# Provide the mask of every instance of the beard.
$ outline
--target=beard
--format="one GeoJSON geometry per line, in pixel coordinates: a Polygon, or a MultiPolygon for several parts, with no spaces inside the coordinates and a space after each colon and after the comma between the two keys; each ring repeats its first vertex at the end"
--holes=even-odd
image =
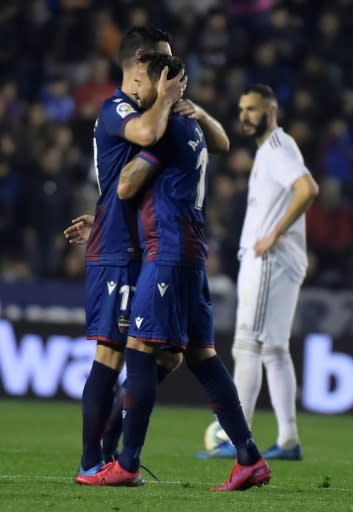
{"type": "Polygon", "coordinates": [[[258,124],[253,124],[247,123],[255,129],[254,133],[249,135],[245,132],[244,131],[244,135],[248,135],[250,137],[260,138],[267,130],[268,128],[268,122],[266,113],[264,113],[261,118],[258,124]]]}

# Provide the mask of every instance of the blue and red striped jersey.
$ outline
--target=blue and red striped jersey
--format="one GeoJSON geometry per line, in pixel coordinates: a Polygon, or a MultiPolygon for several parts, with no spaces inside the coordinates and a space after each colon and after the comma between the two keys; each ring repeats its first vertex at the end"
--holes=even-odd
{"type": "Polygon", "coordinates": [[[95,219],[94,226],[87,245],[86,258],[88,262],[100,264],[117,265],[125,264],[134,259],[139,259],[141,254],[139,246],[137,228],[137,208],[133,202],[120,200],[117,195],[116,190],[121,169],[138,152],[139,147],[131,143],[124,138],[124,129],[127,122],[133,117],[140,115],[139,107],[118,88],[115,96],[108,99],[104,102],[95,125],[93,142],[94,146],[95,167],[100,195],[96,205],[95,219]]]}
{"type": "Polygon", "coordinates": [[[146,190],[139,208],[139,231],[140,241],[144,251],[144,261],[156,261],[161,263],[200,266],[204,266],[207,258],[207,244],[204,231],[205,217],[205,203],[207,187],[207,173],[208,154],[203,132],[197,122],[172,113],[165,136],[154,146],[142,150],[138,153],[138,157],[144,159],[154,166],[159,166],[160,172],[156,178],[146,190]]]}

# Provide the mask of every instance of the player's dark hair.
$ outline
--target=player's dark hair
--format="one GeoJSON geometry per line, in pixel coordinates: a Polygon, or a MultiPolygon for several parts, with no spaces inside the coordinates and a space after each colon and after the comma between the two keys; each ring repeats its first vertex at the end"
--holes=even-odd
{"type": "Polygon", "coordinates": [[[169,69],[167,77],[169,79],[173,78],[185,67],[183,61],[179,57],[173,56],[168,55],[155,52],[149,52],[142,54],[139,60],[144,63],[148,63],[147,72],[149,77],[153,83],[159,80],[162,71],[165,66],[168,66],[169,69]]]}
{"type": "Polygon", "coordinates": [[[165,42],[169,44],[171,43],[171,38],[168,33],[152,26],[147,27],[132,27],[124,36],[121,41],[119,55],[119,59],[121,66],[126,65],[127,61],[132,58],[135,57],[138,50],[142,50],[146,52],[157,50],[157,46],[159,42],[165,42]]]}
{"type": "Polygon", "coordinates": [[[270,86],[260,83],[257,83],[245,89],[243,93],[244,94],[246,95],[250,93],[256,93],[262,96],[262,98],[270,102],[277,102],[277,99],[275,94],[273,90],[270,86]]]}

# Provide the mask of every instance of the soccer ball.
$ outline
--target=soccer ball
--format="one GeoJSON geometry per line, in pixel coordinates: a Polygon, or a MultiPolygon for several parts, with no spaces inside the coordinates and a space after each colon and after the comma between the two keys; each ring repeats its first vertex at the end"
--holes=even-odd
{"type": "Polygon", "coordinates": [[[229,438],[218,422],[219,421],[214,421],[207,427],[204,436],[204,444],[207,451],[211,451],[213,450],[223,443],[227,441],[229,442],[229,438]]]}

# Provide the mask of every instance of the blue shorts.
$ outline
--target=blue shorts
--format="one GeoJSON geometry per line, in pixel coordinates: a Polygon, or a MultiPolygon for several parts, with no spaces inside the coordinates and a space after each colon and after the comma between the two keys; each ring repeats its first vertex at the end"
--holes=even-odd
{"type": "Polygon", "coordinates": [[[135,289],[136,283],[141,267],[141,263],[133,261],[127,265],[121,266],[93,265],[88,263],[86,267],[86,338],[108,343],[121,345],[122,349],[125,345],[127,340],[127,334],[122,334],[119,330],[119,326],[124,327],[129,325],[131,306],[131,299],[135,289]]]}
{"type": "Polygon", "coordinates": [[[151,262],[143,265],[138,282],[131,313],[131,321],[129,331],[129,335],[144,342],[161,344],[162,348],[174,348],[184,350],[190,345],[202,348],[214,346],[214,328],[212,307],[210,297],[206,269],[164,265],[151,262]]]}

